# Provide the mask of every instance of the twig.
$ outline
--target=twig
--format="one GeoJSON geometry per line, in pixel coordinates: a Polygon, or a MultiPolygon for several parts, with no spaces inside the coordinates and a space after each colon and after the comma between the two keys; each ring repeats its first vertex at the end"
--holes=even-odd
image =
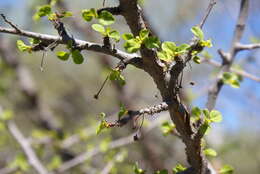
{"type": "MultiPolygon", "coordinates": [[[[257,82],[260,82],[260,77],[258,77],[243,70],[239,70],[231,67],[230,71],[234,72],[235,73],[244,77],[248,78],[257,82]]],[[[201,61],[204,62],[205,62],[216,67],[221,67],[221,63],[218,62],[214,60],[209,59],[205,59],[201,61]]]]}
{"type": "Polygon", "coordinates": [[[206,21],[211,11],[216,3],[216,0],[210,0],[210,2],[206,11],[205,15],[199,25],[200,28],[202,28],[206,21]]]}
{"type": "Polygon", "coordinates": [[[30,145],[30,144],[27,139],[23,136],[21,132],[13,121],[9,121],[7,125],[9,130],[16,140],[21,146],[27,157],[29,162],[39,174],[51,174],[48,171],[40,161],[36,155],[36,154],[30,145]]]}
{"type": "Polygon", "coordinates": [[[218,75],[218,77],[209,90],[209,92],[206,107],[210,110],[212,110],[215,106],[218,95],[223,85],[222,79],[220,78],[224,72],[230,71],[233,62],[235,58],[238,51],[237,46],[239,43],[242,37],[244,30],[248,14],[249,4],[249,0],[241,0],[239,15],[234,33],[234,34],[232,42],[231,47],[228,53],[223,53],[222,51],[218,51],[222,59],[221,71],[218,75]]]}
{"type": "MultiPolygon", "coordinates": [[[[81,50],[88,50],[113,56],[119,59],[120,60],[132,62],[130,63],[138,68],[143,68],[139,66],[140,64],[133,62],[129,61],[134,58],[142,59],[136,54],[129,54],[118,49],[113,49],[113,50],[105,48],[102,44],[99,44],[91,42],[75,39],[75,43],[77,48],[81,50]]],[[[18,32],[14,29],[12,29],[0,27],[0,32],[29,37],[32,38],[39,39],[39,40],[51,43],[57,41],[58,44],[65,44],[66,46],[67,42],[63,40],[62,39],[62,38],[58,36],[44,34],[38,33],[22,30],[19,31],[21,32],[18,32]]]]}
{"type": "Polygon", "coordinates": [[[246,50],[250,50],[260,48],[260,43],[252,44],[245,44],[237,43],[236,46],[236,50],[239,51],[246,50]]]}
{"type": "Polygon", "coordinates": [[[7,23],[19,33],[20,32],[22,31],[17,27],[17,26],[7,19],[5,15],[4,14],[0,14],[4,21],[7,23]]]}

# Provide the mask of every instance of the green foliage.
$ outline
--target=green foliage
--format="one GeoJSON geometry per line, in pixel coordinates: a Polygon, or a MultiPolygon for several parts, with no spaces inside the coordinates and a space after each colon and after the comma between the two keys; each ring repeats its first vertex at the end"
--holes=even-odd
{"type": "Polygon", "coordinates": [[[123,104],[120,104],[120,109],[118,115],[118,120],[120,120],[124,115],[128,114],[128,111],[123,104]]]}
{"type": "Polygon", "coordinates": [[[47,168],[50,170],[54,170],[58,168],[59,168],[62,163],[62,160],[60,156],[56,155],[55,155],[47,165],[47,168]]]}
{"type": "Polygon", "coordinates": [[[98,16],[98,15],[95,9],[93,8],[89,9],[82,10],[82,16],[85,21],[90,22],[93,18],[97,18],[98,16]]]}
{"type": "Polygon", "coordinates": [[[181,172],[187,169],[185,168],[187,167],[182,166],[184,165],[178,164],[172,169],[173,173],[174,174],[175,174],[179,172],[181,172]]]}
{"type": "Polygon", "coordinates": [[[118,31],[114,30],[113,30],[109,27],[105,28],[103,25],[99,24],[93,24],[92,27],[94,30],[102,34],[104,37],[108,37],[113,39],[117,42],[119,42],[120,38],[120,35],[118,31]]]}
{"type": "Polygon", "coordinates": [[[173,42],[167,41],[165,42],[163,42],[161,46],[161,51],[158,51],[157,54],[158,58],[167,62],[169,62],[173,61],[176,56],[179,56],[185,53],[189,50],[190,46],[187,44],[182,44],[179,46],[175,46],[177,45],[173,42]]]}
{"type": "Polygon", "coordinates": [[[215,122],[218,123],[222,121],[222,116],[220,112],[216,110],[213,110],[211,111],[209,117],[210,115],[210,120],[211,122],[215,122]]]}
{"type": "Polygon", "coordinates": [[[204,153],[205,155],[214,157],[217,156],[217,153],[214,149],[208,148],[204,150],[204,153]]]}
{"type": "Polygon", "coordinates": [[[146,172],[146,171],[138,167],[138,163],[135,163],[134,167],[133,168],[135,174],[145,174],[146,172]]]}
{"type": "Polygon", "coordinates": [[[168,170],[164,169],[163,170],[157,171],[153,174],[168,174],[168,170]]]}
{"type": "Polygon", "coordinates": [[[150,49],[155,48],[160,48],[161,43],[159,39],[158,38],[154,36],[149,36],[151,37],[147,37],[144,41],[145,46],[150,49]]]}
{"type": "Polygon", "coordinates": [[[0,115],[0,121],[7,121],[12,119],[13,117],[13,112],[10,110],[4,110],[0,115]]]}
{"type": "Polygon", "coordinates": [[[98,15],[99,23],[103,25],[110,25],[114,23],[115,21],[115,19],[113,15],[109,12],[105,10],[102,10],[104,11],[100,11],[102,12],[98,15]]]}
{"type": "Polygon", "coordinates": [[[240,86],[240,79],[238,75],[234,73],[230,72],[224,72],[222,76],[222,79],[223,83],[227,84],[234,88],[239,88],[240,86]]]}
{"type": "Polygon", "coordinates": [[[192,60],[196,63],[199,64],[201,63],[201,61],[200,57],[196,56],[194,56],[192,60]]]}
{"type": "Polygon", "coordinates": [[[171,123],[170,124],[167,120],[166,122],[162,123],[161,128],[162,131],[164,136],[166,136],[173,132],[174,128],[175,130],[175,125],[171,123]]]}
{"type": "Polygon", "coordinates": [[[99,123],[97,130],[96,128],[96,133],[97,135],[101,133],[101,131],[105,130],[104,129],[109,127],[108,123],[106,122],[105,117],[106,116],[105,113],[101,112],[103,113],[100,113],[101,120],[100,125],[99,123]]]}
{"type": "Polygon", "coordinates": [[[204,34],[200,27],[196,26],[195,26],[191,28],[191,32],[198,38],[201,40],[205,39],[204,38],[204,34]]]}
{"type": "Polygon", "coordinates": [[[32,47],[28,45],[27,45],[21,40],[17,40],[17,48],[22,52],[27,52],[31,53],[32,51],[32,47]]]}
{"type": "Polygon", "coordinates": [[[76,64],[82,64],[84,60],[84,58],[80,52],[79,50],[75,49],[76,50],[72,50],[71,55],[72,53],[73,62],[76,64]]]}
{"type": "Polygon", "coordinates": [[[233,174],[234,170],[234,168],[233,167],[228,165],[224,165],[220,170],[219,173],[222,174],[233,174]]]}
{"type": "Polygon", "coordinates": [[[25,172],[26,171],[30,168],[30,165],[28,163],[26,158],[24,154],[19,153],[15,158],[9,165],[10,168],[17,168],[25,172]]]}
{"type": "Polygon", "coordinates": [[[60,51],[56,53],[57,57],[61,60],[65,61],[69,59],[70,55],[70,53],[62,51],[60,51]]]}
{"type": "Polygon", "coordinates": [[[51,5],[43,5],[38,7],[37,6],[37,10],[33,17],[34,20],[38,20],[42,17],[46,16],[51,15],[52,12],[51,5]]]}
{"type": "Polygon", "coordinates": [[[126,81],[125,83],[125,79],[121,74],[121,73],[119,69],[112,69],[110,70],[109,79],[112,81],[117,81],[121,86],[125,85],[126,81]]]}

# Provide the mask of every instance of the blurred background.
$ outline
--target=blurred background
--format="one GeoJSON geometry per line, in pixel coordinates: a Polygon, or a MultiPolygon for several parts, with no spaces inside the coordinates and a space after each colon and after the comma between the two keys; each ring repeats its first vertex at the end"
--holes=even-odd
{"type": "MultiPolygon", "coordinates": [[[[42,52],[29,53],[20,53],[16,47],[16,40],[21,39],[28,43],[27,39],[0,33],[0,105],[5,109],[11,110],[14,114],[14,120],[24,135],[30,139],[33,146],[39,157],[50,170],[64,170],[64,173],[107,173],[120,173],[129,174],[133,173],[132,166],[136,162],[148,171],[152,171],[165,168],[170,169],[178,163],[186,165],[183,143],[173,135],[164,136],[161,125],[166,121],[170,121],[169,114],[165,112],[151,116],[146,116],[141,132],[141,137],[139,141],[133,141],[133,136],[136,132],[132,124],[119,128],[112,128],[96,136],[96,129],[100,120],[99,113],[105,112],[109,121],[116,120],[121,102],[129,109],[135,110],[161,103],[161,99],[158,91],[151,78],[144,72],[130,66],[122,73],[126,79],[126,85],[122,87],[115,83],[108,82],[97,101],[93,98],[108,74],[108,68],[113,68],[118,61],[112,57],[87,51],[83,51],[85,59],[83,65],[77,65],[70,61],[63,62],[54,55],[57,50],[65,50],[61,45],[54,51],[48,51],[45,56],[43,68],[44,72],[40,71],[42,52]],[[63,164],[81,155],[87,158],[66,170],[63,164]],[[95,149],[98,153],[91,154],[95,149]],[[111,146],[111,142],[117,147],[111,146]]],[[[218,169],[225,164],[229,164],[235,168],[235,173],[243,173],[260,174],[260,168],[260,116],[260,79],[255,80],[244,78],[239,89],[225,85],[218,98],[216,108],[223,114],[223,122],[214,126],[207,138],[207,146],[213,148],[218,152],[218,156],[210,159],[214,168],[218,169]]],[[[190,28],[199,23],[208,5],[208,0],[166,0],[162,1],[152,0],[145,0],[141,2],[150,25],[162,41],[173,41],[177,43],[188,43],[192,37],[190,28]]],[[[228,0],[219,0],[210,15],[204,27],[205,38],[212,38],[213,47],[207,50],[214,61],[222,62],[216,50],[221,49],[225,51],[229,50],[239,9],[240,1],[228,0]]],[[[197,106],[205,109],[208,89],[215,79],[218,68],[206,62],[199,65],[193,63],[184,71],[183,94],[186,104],[190,107],[197,106]],[[192,80],[196,85],[189,85],[192,80]]],[[[37,6],[47,4],[49,0],[0,0],[0,13],[4,14],[22,29],[49,34],[58,35],[50,22],[45,18],[36,22],[32,18],[37,6]]],[[[61,0],[54,6],[57,11],[71,11],[74,17],[63,20],[68,32],[76,38],[101,43],[101,36],[91,29],[91,23],[86,23],[81,17],[81,9],[102,8],[102,0],[61,0]]],[[[8,131],[3,129],[0,133],[0,172],[12,168],[11,173],[36,173],[32,167],[21,171],[16,163],[23,158],[23,151],[8,131]]],[[[242,43],[246,44],[260,40],[260,0],[251,0],[249,16],[242,43]]],[[[260,78],[260,68],[259,50],[241,51],[235,59],[234,68],[240,68],[260,78]]],[[[118,16],[112,27],[123,33],[130,32],[123,18],[118,16]]],[[[106,0],[106,6],[117,6],[117,0],[106,0]]],[[[0,26],[6,26],[4,22],[0,19],[0,26]]],[[[122,49],[121,41],[118,47],[122,49]]]]}

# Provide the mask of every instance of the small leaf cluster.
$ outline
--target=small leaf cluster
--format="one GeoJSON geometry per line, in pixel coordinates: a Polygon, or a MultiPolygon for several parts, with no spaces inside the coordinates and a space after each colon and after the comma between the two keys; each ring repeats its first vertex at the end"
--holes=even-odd
{"type": "Polygon", "coordinates": [[[82,64],[84,60],[84,58],[80,51],[81,50],[76,49],[72,47],[72,44],[68,44],[67,47],[68,50],[70,50],[70,52],[60,51],[56,53],[56,55],[59,59],[63,61],[67,61],[69,58],[71,54],[71,56],[72,58],[74,63],[77,64],[82,64]]]}
{"type": "Polygon", "coordinates": [[[106,114],[105,113],[101,113],[100,115],[101,119],[100,125],[99,123],[97,130],[96,128],[96,134],[100,134],[104,129],[109,128],[109,125],[105,119],[106,114]]]}
{"type": "Polygon", "coordinates": [[[110,69],[109,79],[112,81],[117,81],[119,84],[120,85],[122,86],[126,84],[124,76],[122,76],[120,69],[116,68],[114,69],[110,69]]]}
{"type": "Polygon", "coordinates": [[[178,46],[173,42],[167,41],[166,41],[162,43],[161,47],[161,51],[158,51],[157,54],[158,58],[164,61],[169,62],[173,61],[175,58],[185,53],[189,50],[190,46],[187,44],[182,44],[178,46]]]}
{"type": "Polygon", "coordinates": [[[56,3],[52,3],[50,4],[44,5],[37,7],[37,11],[35,13],[33,17],[34,20],[37,21],[41,18],[47,16],[49,20],[54,20],[62,18],[71,17],[73,15],[72,12],[66,11],[59,13],[52,12],[52,6],[56,3]]]}
{"type": "Polygon", "coordinates": [[[242,81],[242,80],[241,76],[237,75],[237,74],[230,72],[224,72],[222,76],[222,82],[229,85],[234,88],[239,88],[240,86],[240,81],[242,81]]]}
{"type": "Polygon", "coordinates": [[[22,171],[24,172],[29,170],[28,169],[30,168],[30,165],[28,163],[26,158],[24,154],[20,153],[16,155],[15,158],[9,165],[10,168],[17,168],[22,171]]]}
{"type": "Polygon", "coordinates": [[[92,25],[92,29],[93,29],[101,34],[105,37],[108,37],[113,39],[117,42],[119,42],[120,38],[120,35],[118,31],[114,30],[111,28],[106,26],[113,24],[115,21],[115,19],[113,15],[109,12],[105,10],[104,10],[99,13],[93,8],[89,9],[82,10],[82,16],[84,20],[88,22],[92,21],[92,19],[98,19],[99,23],[100,24],[94,24],[92,25]]]}
{"type": "Polygon", "coordinates": [[[222,114],[218,111],[216,110],[208,111],[208,109],[205,109],[201,110],[201,109],[197,107],[193,107],[191,111],[191,121],[194,123],[200,120],[202,115],[205,116],[202,118],[204,118],[203,122],[199,129],[200,133],[203,135],[207,134],[209,131],[211,127],[211,123],[217,123],[222,121],[222,114]]]}
{"type": "Polygon", "coordinates": [[[187,169],[185,168],[187,167],[182,166],[184,165],[178,164],[172,169],[173,173],[174,174],[175,174],[179,172],[181,172],[187,169]]]}
{"type": "Polygon", "coordinates": [[[233,174],[234,170],[234,168],[229,165],[225,165],[220,169],[219,173],[222,174],[233,174]]]}
{"type": "Polygon", "coordinates": [[[201,63],[200,58],[196,55],[199,53],[203,50],[204,47],[210,47],[208,48],[212,47],[212,44],[210,39],[206,40],[204,40],[204,34],[200,27],[196,26],[195,26],[191,28],[191,32],[195,35],[198,40],[199,38],[198,43],[198,48],[196,50],[192,51],[192,59],[195,63],[199,64],[201,63]]]}
{"type": "Polygon", "coordinates": [[[120,104],[120,109],[118,115],[118,120],[120,120],[123,116],[128,114],[128,111],[123,104],[120,104]]]}
{"type": "Polygon", "coordinates": [[[175,125],[171,123],[170,124],[167,120],[166,122],[162,123],[161,128],[162,131],[164,136],[166,136],[173,132],[174,128],[175,130],[175,125]]]}
{"type": "Polygon", "coordinates": [[[138,51],[141,47],[143,43],[147,48],[151,49],[154,48],[159,48],[160,46],[160,42],[158,38],[153,36],[149,36],[149,31],[146,29],[142,29],[139,33],[139,35],[135,37],[134,36],[133,34],[129,33],[124,33],[122,36],[122,37],[126,42],[124,43],[124,47],[126,51],[130,53],[134,53],[138,51]]]}
{"type": "Polygon", "coordinates": [[[145,174],[146,172],[146,171],[142,169],[138,166],[138,162],[137,164],[136,162],[133,168],[135,174],[145,174]]]}

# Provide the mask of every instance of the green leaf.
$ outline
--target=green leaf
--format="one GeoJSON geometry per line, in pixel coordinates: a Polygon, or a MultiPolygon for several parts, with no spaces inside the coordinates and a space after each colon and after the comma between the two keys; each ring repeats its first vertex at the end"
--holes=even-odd
{"type": "Polygon", "coordinates": [[[222,116],[220,112],[216,110],[212,110],[210,113],[210,120],[213,122],[221,122],[222,120],[222,116]]]}
{"type": "Polygon", "coordinates": [[[124,115],[128,114],[128,111],[123,104],[120,104],[120,110],[118,114],[118,120],[120,120],[124,115]]]}
{"type": "Polygon", "coordinates": [[[134,172],[136,174],[145,174],[146,172],[146,171],[138,167],[138,163],[135,163],[134,168],[133,166],[134,172]]]}
{"type": "Polygon", "coordinates": [[[196,56],[193,57],[193,62],[197,63],[198,64],[202,63],[201,62],[201,61],[200,57],[196,56]]]}
{"type": "Polygon", "coordinates": [[[11,110],[4,110],[0,115],[0,120],[5,121],[11,120],[12,119],[14,114],[13,113],[11,110]]]}
{"type": "Polygon", "coordinates": [[[208,47],[208,48],[212,47],[212,43],[210,39],[208,40],[201,40],[199,44],[200,44],[200,46],[204,47],[208,47]]]}
{"type": "Polygon", "coordinates": [[[122,76],[120,71],[116,69],[111,69],[111,71],[109,77],[110,80],[118,81],[121,86],[125,85],[125,78],[122,76]]]}
{"type": "Polygon", "coordinates": [[[26,171],[30,168],[30,165],[29,165],[25,156],[26,155],[19,153],[21,154],[16,155],[16,156],[14,160],[15,161],[12,161],[9,165],[10,168],[18,168],[23,171],[25,172],[26,171]]]}
{"type": "Polygon", "coordinates": [[[198,107],[193,107],[191,111],[191,114],[196,117],[200,118],[200,117],[202,113],[200,108],[198,107]]]}
{"type": "Polygon", "coordinates": [[[196,26],[195,26],[191,28],[191,32],[197,37],[201,40],[205,39],[204,38],[204,34],[200,27],[196,26]]]}
{"type": "Polygon", "coordinates": [[[122,36],[123,39],[127,41],[133,39],[134,39],[134,37],[132,33],[124,33],[122,36]]]}
{"type": "Polygon", "coordinates": [[[142,40],[146,39],[149,35],[149,31],[146,29],[142,29],[139,33],[139,35],[141,39],[142,40]]]}
{"type": "Polygon", "coordinates": [[[224,72],[222,76],[223,83],[227,84],[234,88],[239,88],[240,86],[240,84],[239,79],[240,79],[238,75],[234,73],[228,72],[224,72]]]}
{"type": "Polygon", "coordinates": [[[23,52],[28,51],[30,54],[32,47],[27,45],[21,40],[17,40],[17,46],[19,50],[23,52]]]}
{"type": "Polygon", "coordinates": [[[207,135],[209,132],[211,127],[210,127],[209,123],[206,122],[202,124],[199,129],[200,134],[205,135],[207,135]]]}
{"type": "Polygon", "coordinates": [[[73,50],[72,53],[72,57],[75,64],[82,64],[84,60],[83,56],[82,55],[79,50],[75,49],[77,50],[73,50]]]}
{"type": "Polygon", "coordinates": [[[157,37],[153,36],[146,38],[144,41],[145,46],[150,49],[155,48],[160,48],[160,44],[161,44],[159,39],[157,37]]]}
{"type": "Polygon", "coordinates": [[[168,174],[168,170],[166,169],[162,169],[164,170],[157,171],[153,174],[168,174]]]}
{"type": "Polygon", "coordinates": [[[187,169],[185,168],[187,167],[182,166],[184,165],[178,164],[172,169],[173,173],[174,174],[175,174],[179,172],[181,172],[187,169]]]}
{"type": "Polygon", "coordinates": [[[140,49],[141,45],[136,39],[133,39],[126,41],[124,45],[125,50],[130,53],[134,53],[138,51],[140,49]]]}
{"type": "Polygon", "coordinates": [[[60,51],[56,53],[57,57],[61,60],[65,61],[69,59],[70,53],[62,51],[60,51]]]}
{"type": "Polygon", "coordinates": [[[169,52],[163,51],[158,51],[157,54],[158,58],[164,61],[169,62],[173,60],[175,58],[168,53],[169,52]]]}
{"type": "Polygon", "coordinates": [[[29,39],[29,43],[33,45],[33,44],[37,44],[41,42],[40,41],[39,39],[31,38],[29,39]]]}
{"type": "Polygon", "coordinates": [[[213,149],[210,148],[206,149],[205,148],[204,153],[205,155],[214,157],[217,156],[217,152],[213,149]]]}
{"type": "Polygon", "coordinates": [[[51,161],[48,165],[47,163],[47,168],[50,170],[54,170],[58,168],[59,168],[62,163],[62,160],[60,156],[56,155],[51,159],[51,161]]]}
{"type": "Polygon", "coordinates": [[[96,128],[96,133],[97,135],[101,133],[104,129],[109,127],[107,122],[104,120],[102,120],[98,126],[97,130],[96,128]]]}
{"type": "Polygon", "coordinates": [[[38,7],[36,12],[33,17],[34,20],[38,20],[42,17],[50,15],[52,11],[51,8],[51,6],[49,5],[43,5],[38,7]]]}
{"type": "Polygon", "coordinates": [[[208,109],[203,109],[202,111],[204,115],[207,119],[210,119],[210,113],[208,109]]]}
{"type": "Polygon", "coordinates": [[[121,41],[120,40],[120,35],[118,31],[114,30],[108,33],[108,37],[112,38],[113,39],[117,42],[121,41]]]}
{"type": "Polygon", "coordinates": [[[90,22],[93,18],[97,18],[98,15],[97,14],[96,10],[93,8],[87,10],[86,9],[84,10],[82,10],[82,13],[81,11],[83,19],[88,22],[90,22]]]}
{"type": "Polygon", "coordinates": [[[115,21],[115,19],[113,15],[109,12],[105,10],[101,11],[101,12],[98,17],[99,19],[100,24],[105,25],[110,25],[114,23],[115,21]]]}
{"type": "Polygon", "coordinates": [[[104,26],[100,24],[93,24],[92,27],[94,30],[104,35],[105,36],[106,36],[106,32],[104,26]]]}
{"type": "Polygon", "coordinates": [[[174,42],[166,41],[167,42],[163,42],[162,45],[162,50],[167,52],[171,54],[173,54],[175,52],[176,48],[176,44],[174,42]]]}
{"type": "Polygon", "coordinates": [[[233,174],[234,170],[235,169],[231,166],[229,165],[225,165],[220,169],[219,173],[222,174],[233,174]]]}

